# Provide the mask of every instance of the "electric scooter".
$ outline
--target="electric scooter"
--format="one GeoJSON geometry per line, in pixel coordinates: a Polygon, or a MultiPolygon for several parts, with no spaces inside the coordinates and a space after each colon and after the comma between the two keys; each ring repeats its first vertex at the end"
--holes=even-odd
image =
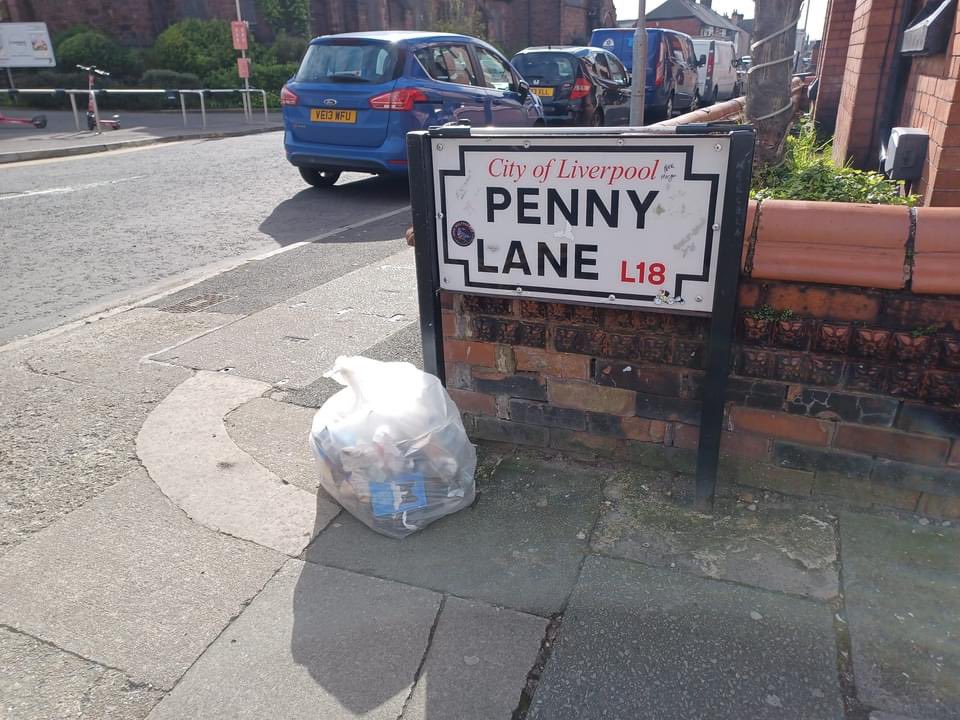
{"type": "Polygon", "coordinates": [[[119,116],[114,114],[111,119],[106,119],[99,117],[99,112],[96,101],[95,88],[95,79],[97,75],[109,77],[110,73],[99,69],[94,66],[84,66],[78,64],[76,67],[86,72],[88,76],[88,86],[89,94],[87,114],[86,114],[88,129],[92,131],[101,132],[104,126],[109,129],[116,130],[120,128],[119,116]]]}
{"type": "Polygon", "coordinates": [[[36,128],[41,129],[46,127],[47,123],[47,119],[45,115],[37,115],[29,119],[25,118],[16,118],[4,115],[0,112],[0,124],[19,125],[31,125],[36,128]]]}

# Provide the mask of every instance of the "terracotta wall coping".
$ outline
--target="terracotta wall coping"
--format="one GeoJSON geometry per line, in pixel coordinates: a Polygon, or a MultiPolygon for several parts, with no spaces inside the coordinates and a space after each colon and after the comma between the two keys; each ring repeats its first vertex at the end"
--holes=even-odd
{"type": "Polygon", "coordinates": [[[745,232],[745,248],[742,267],[745,275],[758,279],[818,283],[888,289],[911,289],[914,293],[960,295],[960,208],[915,208],[849,203],[777,200],[767,200],[760,202],[752,201],[745,232]]]}

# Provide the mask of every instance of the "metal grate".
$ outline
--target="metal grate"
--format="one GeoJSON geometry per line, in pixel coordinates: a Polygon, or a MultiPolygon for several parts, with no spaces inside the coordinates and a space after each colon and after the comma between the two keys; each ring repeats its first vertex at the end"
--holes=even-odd
{"type": "Polygon", "coordinates": [[[191,313],[200,311],[230,299],[232,297],[210,293],[188,298],[172,305],[160,308],[162,311],[174,313],[191,313]]]}

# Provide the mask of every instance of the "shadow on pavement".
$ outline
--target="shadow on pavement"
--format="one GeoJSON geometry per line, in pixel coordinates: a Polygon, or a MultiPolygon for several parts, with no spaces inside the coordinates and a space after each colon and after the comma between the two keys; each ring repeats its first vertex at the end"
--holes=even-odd
{"type": "Polygon", "coordinates": [[[338,227],[323,218],[327,211],[335,211],[338,215],[349,217],[350,223],[364,220],[405,206],[409,201],[409,192],[407,180],[403,178],[371,176],[351,182],[343,183],[327,189],[307,188],[279,204],[259,226],[259,230],[272,238],[281,246],[312,240],[321,234],[320,227],[334,230],[338,227]]]}

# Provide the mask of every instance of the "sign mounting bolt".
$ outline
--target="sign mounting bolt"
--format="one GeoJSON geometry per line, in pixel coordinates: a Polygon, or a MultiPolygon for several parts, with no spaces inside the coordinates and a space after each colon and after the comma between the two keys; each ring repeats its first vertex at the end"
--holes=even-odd
{"type": "Polygon", "coordinates": [[[722,146],[720,143],[716,143],[718,144],[715,144],[715,150],[718,152],[722,151],[722,146]]]}
{"type": "Polygon", "coordinates": [[[696,297],[696,301],[698,302],[702,302],[703,301],[703,297],[701,295],[697,295],[696,297]]]}
{"type": "Polygon", "coordinates": [[[608,296],[608,300],[612,302],[616,301],[616,297],[613,293],[608,296]]]}
{"type": "Polygon", "coordinates": [[[623,145],[623,139],[621,138],[617,140],[618,147],[623,145]]]}
{"type": "Polygon", "coordinates": [[[517,287],[515,291],[518,294],[522,294],[523,292],[523,288],[521,287],[517,287]]]}
{"type": "Polygon", "coordinates": [[[442,220],[444,218],[444,214],[441,212],[437,212],[436,216],[437,218],[442,220]]]}
{"type": "Polygon", "coordinates": [[[445,148],[444,147],[443,143],[438,143],[436,147],[437,151],[441,151],[445,148]]]}
{"type": "Polygon", "coordinates": [[[524,140],[523,145],[523,147],[528,149],[530,147],[530,143],[529,140],[524,140]]]}
{"type": "Polygon", "coordinates": [[[712,226],[712,230],[715,231],[719,231],[720,229],[720,225],[716,223],[715,222],[712,226]]]}

